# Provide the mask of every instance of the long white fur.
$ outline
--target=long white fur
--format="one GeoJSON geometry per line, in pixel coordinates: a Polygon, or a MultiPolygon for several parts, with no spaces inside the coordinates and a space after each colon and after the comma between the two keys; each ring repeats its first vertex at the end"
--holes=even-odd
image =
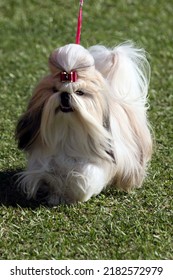
{"type": "Polygon", "coordinates": [[[152,151],[152,141],[146,113],[147,109],[147,97],[150,73],[150,68],[144,50],[135,48],[131,43],[126,43],[109,50],[103,46],[94,46],[87,50],[80,45],[70,44],[55,50],[49,59],[51,74],[41,80],[34,94],[40,92],[44,95],[47,85],[56,85],[57,93],[53,94],[44,106],[42,116],[40,128],[38,135],[27,151],[28,166],[21,176],[21,184],[29,199],[36,196],[38,189],[45,189],[49,192],[47,200],[50,205],[56,205],[60,203],[71,203],[88,200],[92,196],[100,193],[108,185],[129,191],[135,186],[140,187],[146,174],[147,163],[150,159],[152,151]],[[59,112],[55,115],[55,110],[60,104],[60,95],[62,91],[70,92],[75,112],[67,113],[59,112]],[[61,83],[57,77],[62,70],[68,72],[76,69],[78,76],[77,82],[71,83],[61,83]],[[79,89],[94,93],[92,98],[79,96],[74,93],[79,89]],[[103,115],[109,115],[110,128],[103,127],[103,115]]]}

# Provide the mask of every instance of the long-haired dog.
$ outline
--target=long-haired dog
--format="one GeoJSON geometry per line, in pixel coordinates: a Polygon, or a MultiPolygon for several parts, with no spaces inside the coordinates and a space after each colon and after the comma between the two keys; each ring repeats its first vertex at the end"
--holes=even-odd
{"type": "Polygon", "coordinates": [[[88,49],[76,44],[69,44],[55,50],[49,57],[50,74],[41,80],[35,90],[26,111],[19,120],[16,130],[16,137],[18,141],[18,147],[26,152],[28,161],[27,170],[20,175],[20,183],[28,198],[36,197],[38,191],[47,191],[47,202],[51,205],[56,205],[60,203],[74,203],[80,201],[86,201],[91,197],[98,194],[108,185],[127,191],[135,187],[141,186],[146,173],[146,168],[152,152],[152,142],[147,115],[147,96],[150,73],[150,68],[143,49],[135,48],[132,43],[125,43],[109,50],[103,46],[97,45],[88,49]]]}

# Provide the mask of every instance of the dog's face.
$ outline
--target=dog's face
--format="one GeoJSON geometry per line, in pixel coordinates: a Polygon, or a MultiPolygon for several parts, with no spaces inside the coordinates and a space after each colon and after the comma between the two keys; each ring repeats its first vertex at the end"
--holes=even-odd
{"type": "Polygon", "coordinates": [[[62,61],[62,51],[57,50],[52,53],[49,60],[50,68],[52,73],[41,81],[38,85],[30,101],[26,112],[19,121],[16,133],[19,149],[30,150],[37,139],[39,138],[42,143],[50,149],[56,145],[56,142],[60,140],[65,141],[65,137],[69,137],[67,132],[67,128],[74,127],[78,130],[78,136],[81,130],[81,137],[86,137],[87,135],[92,139],[96,138],[100,139],[100,137],[104,138],[103,142],[109,142],[104,139],[108,137],[107,133],[109,122],[109,110],[107,92],[107,86],[101,74],[95,69],[94,62],[91,56],[86,50],[81,47],[79,53],[74,52],[76,46],[73,44],[71,48],[62,61]],[[60,78],[60,73],[62,72],[61,65],[66,61],[67,66],[63,66],[68,71],[67,67],[70,59],[72,60],[77,74],[77,80],[74,82],[62,82],[60,78]],[[85,50],[83,56],[82,55],[82,50],[85,50]]]}

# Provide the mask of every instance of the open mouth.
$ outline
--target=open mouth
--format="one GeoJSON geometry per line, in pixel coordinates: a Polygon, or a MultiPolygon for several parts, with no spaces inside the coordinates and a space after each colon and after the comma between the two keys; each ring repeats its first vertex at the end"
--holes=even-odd
{"type": "Polygon", "coordinates": [[[61,111],[65,113],[71,112],[75,111],[71,108],[73,107],[63,107],[61,104],[60,109],[61,111]]]}

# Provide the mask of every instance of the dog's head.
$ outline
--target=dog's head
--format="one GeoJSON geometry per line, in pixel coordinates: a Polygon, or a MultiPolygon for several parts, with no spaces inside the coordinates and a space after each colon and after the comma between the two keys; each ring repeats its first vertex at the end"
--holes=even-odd
{"type": "Polygon", "coordinates": [[[82,141],[88,146],[90,145],[97,154],[101,154],[100,148],[102,149],[105,159],[105,152],[110,146],[109,117],[108,94],[107,96],[108,87],[102,75],[95,69],[94,60],[89,51],[79,45],[74,44],[70,44],[55,50],[50,56],[49,63],[51,73],[40,81],[29,103],[27,110],[21,117],[18,123],[16,131],[16,137],[18,141],[18,147],[23,150],[30,150],[39,138],[41,143],[49,149],[56,146],[57,142],[61,140],[63,144],[71,136],[69,141],[72,146],[74,134],[77,135],[75,139],[77,145],[82,141]],[[68,135],[70,130],[73,135],[68,135]]]}

